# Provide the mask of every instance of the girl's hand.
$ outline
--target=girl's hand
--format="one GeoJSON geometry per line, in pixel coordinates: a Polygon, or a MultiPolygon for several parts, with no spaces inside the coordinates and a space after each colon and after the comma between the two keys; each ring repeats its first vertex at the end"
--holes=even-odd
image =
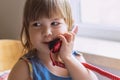
{"type": "Polygon", "coordinates": [[[58,36],[58,39],[59,37],[62,42],[62,44],[59,52],[58,53],[61,59],[63,60],[68,57],[71,57],[72,55],[73,48],[75,37],[76,34],[78,30],[78,26],[75,26],[73,30],[70,32],[68,32],[58,36]]]}

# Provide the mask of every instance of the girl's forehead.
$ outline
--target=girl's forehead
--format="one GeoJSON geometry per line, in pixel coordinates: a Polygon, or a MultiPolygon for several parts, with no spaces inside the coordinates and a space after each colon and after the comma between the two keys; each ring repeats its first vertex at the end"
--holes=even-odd
{"type": "Polygon", "coordinates": [[[47,12],[49,13],[45,12],[44,13],[39,15],[39,18],[62,18],[63,16],[63,15],[60,11],[58,12],[47,12]]]}
{"type": "Polygon", "coordinates": [[[46,19],[54,20],[57,19],[55,20],[60,19],[64,17],[56,16],[49,17],[43,16],[38,18],[39,20],[46,19]]]}
{"type": "Polygon", "coordinates": [[[30,25],[31,24],[35,22],[43,22],[46,21],[44,22],[51,21],[49,22],[54,21],[63,21],[61,22],[65,21],[65,19],[61,17],[56,17],[58,16],[54,17],[49,17],[51,18],[45,17],[41,17],[35,20],[30,21],[30,25]]]}
{"type": "Polygon", "coordinates": [[[44,15],[40,16],[42,15],[38,16],[39,17],[32,21],[34,21],[46,19],[53,20],[64,19],[64,17],[59,15],[54,15],[48,16],[44,15]]]}

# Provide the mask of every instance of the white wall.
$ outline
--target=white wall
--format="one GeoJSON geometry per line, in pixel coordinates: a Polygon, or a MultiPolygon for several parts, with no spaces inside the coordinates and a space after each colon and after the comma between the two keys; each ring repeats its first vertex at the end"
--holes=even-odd
{"type": "Polygon", "coordinates": [[[72,8],[74,12],[73,13],[76,23],[79,24],[79,30],[78,35],[83,37],[87,37],[101,39],[107,40],[116,41],[120,42],[120,35],[119,37],[120,31],[120,6],[119,4],[120,0],[70,0],[72,5],[72,8]]]}
{"type": "Polygon", "coordinates": [[[25,1],[26,0],[0,0],[0,39],[19,39],[20,31],[22,24],[22,19],[23,9],[25,1]]]}

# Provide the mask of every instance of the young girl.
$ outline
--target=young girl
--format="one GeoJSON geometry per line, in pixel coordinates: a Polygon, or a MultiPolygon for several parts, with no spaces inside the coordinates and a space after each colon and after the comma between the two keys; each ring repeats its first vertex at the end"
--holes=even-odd
{"type": "Polygon", "coordinates": [[[93,73],[82,65],[80,62],[85,62],[85,61],[81,54],[76,51],[73,50],[73,47],[75,35],[76,31],[72,32],[71,31],[73,24],[73,20],[70,7],[69,0],[27,0],[25,4],[24,12],[23,25],[22,31],[21,34],[22,42],[26,50],[28,50],[28,53],[23,56],[16,64],[12,70],[9,76],[8,80],[97,80],[97,78],[94,73],[93,73]],[[50,57],[50,50],[48,44],[56,38],[61,40],[61,47],[59,51],[54,54],[52,54],[53,59],[56,61],[61,62],[65,64],[65,68],[63,68],[59,66],[54,66],[52,61],[50,57]]]}

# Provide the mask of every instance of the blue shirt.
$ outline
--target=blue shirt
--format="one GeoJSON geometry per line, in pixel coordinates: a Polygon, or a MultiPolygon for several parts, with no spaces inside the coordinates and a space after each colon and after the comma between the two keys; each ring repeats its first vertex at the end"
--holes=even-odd
{"type": "MultiPolygon", "coordinates": [[[[38,58],[34,57],[30,57],[32,58],[28,58],[32,66],[32,72],[33,80],[72,80],[72,78],[70,77],[65,77],[57,76],[50,72],[45,65],[40,62],[38,58]]],[[[74,50],[73,55],[77,55],[77,52],[75,51],[74,50]]],[[[29,53],[28,52],[28,54],[29,54],[29,53]]]]}

